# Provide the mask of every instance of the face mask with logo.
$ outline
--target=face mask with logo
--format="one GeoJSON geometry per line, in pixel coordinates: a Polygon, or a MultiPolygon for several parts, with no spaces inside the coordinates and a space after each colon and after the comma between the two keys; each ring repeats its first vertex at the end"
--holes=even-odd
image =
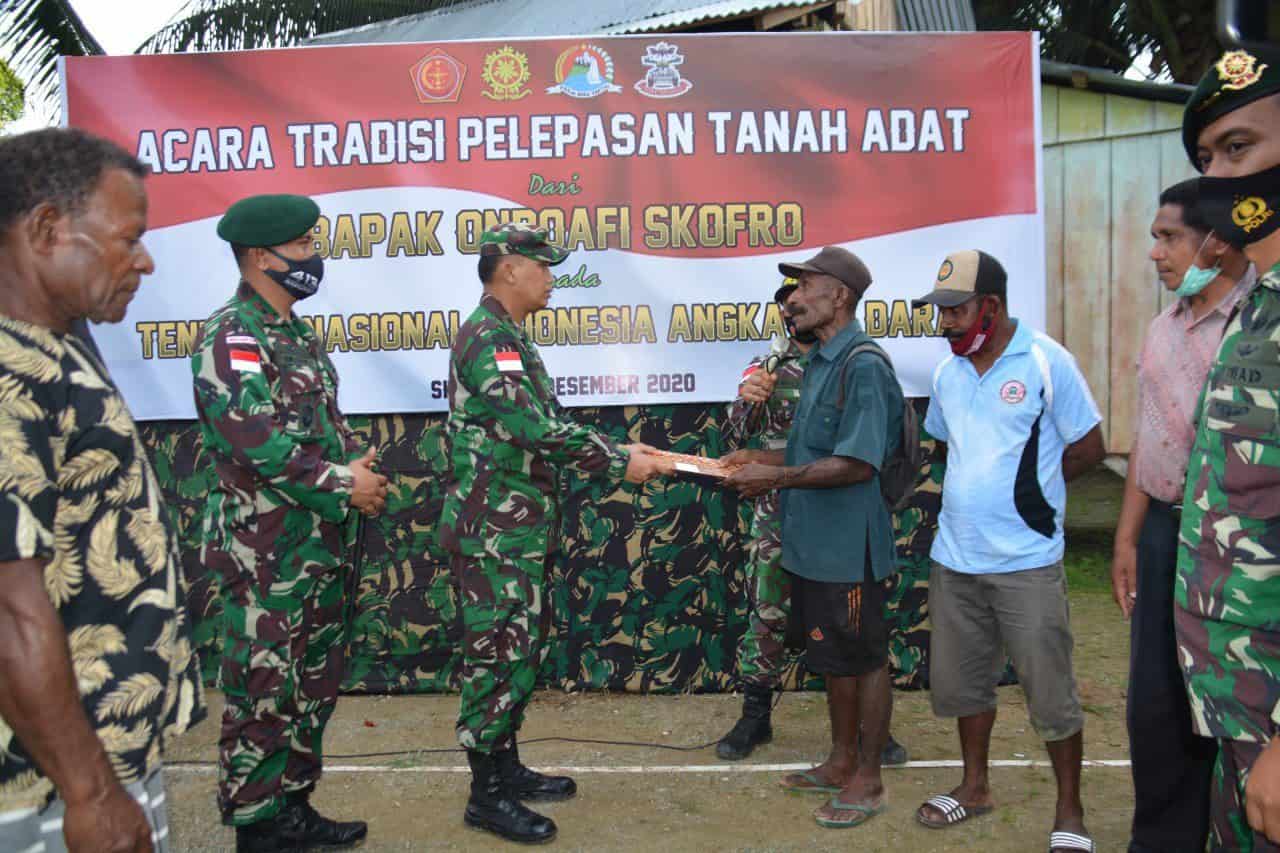
{"type": "Polygon", "coordinates": [[[983,313],[970,327],[963,335],[948,338],[948,342],[953,353],[960,356],[969,356],[975,354],[987,346],[992,338],[992,332],[994,324],[994,315],[983,313]]]}
{"type": "Polygon", "coordinates": [[[1180,297],[1190,297],[1198,294],[1221,274],[1221,265],[1216,265],[1209,269],[1204,269],[1197,266],[1195,262],[1210,237],[1207,235],[1192,260],[1191,264],[1185,272],[1181,283],[1174,293],[1180,297]]]}
{"type": "Polygon", "coordinates": [[[1201,177],[1198,181],[1199,205],[1202,215],[1215,233],[1228,243],[1237,246],[1253,244],[1266,238],[1280,228],[1280,216],[1275,215],[1280,203],[1280,163],[1270,168],[1250,175],[1230,178],[1201,177]]]}
{"type": "Polygon", "coordinates": [[[295,261],[280,254],[273,249],[267,248],[267,251],[287,264],[288,269],[284,271],[270,269],[264,270],[265,274],[279,285],[295,300],[302,300],[316,293],[324,273],[323,260],[319,254],[314,254],[302,261],[295,261]]]}

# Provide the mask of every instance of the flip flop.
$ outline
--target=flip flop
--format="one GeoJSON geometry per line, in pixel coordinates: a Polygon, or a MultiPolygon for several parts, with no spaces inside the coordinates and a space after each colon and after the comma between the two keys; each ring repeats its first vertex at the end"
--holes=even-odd
{"type": "Polygon", "coordinates": [[[779,784],[787,791],[801,793],[838,793],[842,790],[842,786],[828,785],[811,771],[789,774],[782,779],[779,784]],[[787,781],[798,778],[809,784],[799,784],[787,781]]]}
{"type": "Polygon", "coordinates": [[[827,828],[850,828],[858,826],[868,821],[873,817],[882,813],[887,809],[887,802],[883,802],[877,806],[871,806],[861,803],[844,803],[838,796],[830,799],[828,804],[833,810],[853,812],[853,818],[846,820],[835,819],[822,816],[815,812],[815,819],[818,824],[827,828]]]}
{"type": "Polygon", "coordinates": [[[1092,839],[1087,836],[1072,832],[1064,831],[1054,831],[1050,834],[1049,847],[1050,853],[1055,850],[1062,850],[1085,851],[1085,853],[1094,853],[1096,848],[1092,839]]]}
{"type": "Polygon", "coordinates": [[[955,825],[975,817],[981,816],[989,813],[993,810],[993,806],[965,806],[950,795],[937,795],[928,799],[921,807],[931,806],[943,814],[943,820],[939,821],[926,819],[918,808],[916,812],[916,818],[919,823],[928,828],[939,829],[955,825]]]}

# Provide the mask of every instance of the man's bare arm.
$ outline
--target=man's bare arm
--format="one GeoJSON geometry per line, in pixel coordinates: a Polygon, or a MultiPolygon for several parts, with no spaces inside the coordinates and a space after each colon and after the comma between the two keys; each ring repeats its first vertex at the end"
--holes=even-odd
{"type": "Polygon", "coordinates": [[[1105,458],[1106,454],[1100,426],[1095,426],[1090,432],[1076,442],[1067,447],[1063,455],[1063,471],[1065,480],[1069,482],[1098,465],[1105,458]]]}
{"type": "Polygon", "coordinates": [[[726,485],[738,489],[742,495],[753,497],[778,488],[836,488],[871,480],[877,471],[866,462],[848,457],[830,456],[802,466],[779,466],[755,464],[748,464],[731,475],[724,481],[726,485]]]}
{"type": "Polygon", "coordinates": [[[43,560],[25,559],[0,563],[0,653],[0,714],[41,770],[53,783],[66,806],[64,833],[69,850],[150,851],[151,830],[142,811],[118,782],[106,753],[81,704],[64,627],[45,590],[43,560]]]}

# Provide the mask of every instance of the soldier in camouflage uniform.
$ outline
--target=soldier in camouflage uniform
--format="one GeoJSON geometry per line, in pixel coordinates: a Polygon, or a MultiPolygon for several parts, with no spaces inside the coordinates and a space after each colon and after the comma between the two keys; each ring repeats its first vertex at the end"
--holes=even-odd
{"type": "Polygon", "coordinates": [[[1183,504],[1175,595],[1175,624],[1196,732],[1219,740],[1219,755],[1211,797],[1211,845],[1214,850],[1280,851],[1280,631],[1280,232],[1275,210],[1280,204],[1280,70],[1242,51],[1230,51],[1204,75],[1188,103],[1183,121],[1183,141],[1190,159],[1206,176],[1199,181],[1201,211],[1214,232],[1232,245],[1241,245],[1262,274],[1256,286],[1242,298],[1227,328],[1202,393],[1183,504]]]}
{"type": "Polygon", "coordinates": [[[559,472],[569,470],[616,485],[647,480],[664,467],[643,445],[618,446],[594,429],[575,423],[557,401],[551,377],[520,325],[527,315],[546,306],[553,286],[549,267],[565,260],[568,252],[547,242],[545,232],[512,223],[482,234],[478,272],[485,289],[480,304],[458,331],[450,357],[448,442],[451,468],[438,530],[441,544],[450,554],[462,624],[461,705],[457,725],[458,741],[466,748],[473,778],[464,818],[468,824],[523,843],[551,840],[557,830],[553,821],[525,807],[520,801],[566,799],[576,794],[576,784],[568,777],[548,777],[528,769],[519,760],[516,738],[543,659],[551,614],[545,583],[554,566],[560,517],[559,472]]]}
{"type": "Polygon", "coordinates": [[[192,362],[195,401],[205,447],[214,462],[218,480],[204,507],[203,565],[220,580],[224,631],[222,678],[225,706],[221,729],[219,802],[225,823],[237,826],[237,851],[298,850],[355,843],[367,834],[365,822],[339,823],[320,816],[307,800],[321,774],[322,734],[334,707],[343,669],[343,600],[354,509],[373,516],[384,507],[387,480],[370,469],[374,452],[361,449],[337,406],[337,374],[310,327],[291,312],[294,302],[315,292],[324,270],[310,233],[320,214],[314,201],[301,196],[254,196],[233,204],[218,225],[218,235],[231,244],[242,278],[234,297],[207,320],[192,362]]]}
{"type": "MultiPolygon", "coordinates": [[[[717,746],[717,754],[728,761],[748,757],[756,746],[771,741],[772,692],[780,687],[780,673],[785,658],[784,637],[789,609],[789,587],[781,566],[780,515],[779,492],[773,491],[755,499],[744,575],[749,609],[749,625],[739,644],[738,672],[743,685],[744,699],[742,716],[717,746]]],[[[730,450],[754,445],[768,449],[784,449],[804,370],[801,359],[817,338],[810,333],[797,337],[786,311],[786,300],[796,286],[795,279],[785,279],[773,297],[782,310],[790,335],[784,351],[756,356],[744,371],[743,380],[760,369],[773,373],[778,380],[767,403],[754,405],[739,397],[730,405],[726,433],[730,450]]]]}

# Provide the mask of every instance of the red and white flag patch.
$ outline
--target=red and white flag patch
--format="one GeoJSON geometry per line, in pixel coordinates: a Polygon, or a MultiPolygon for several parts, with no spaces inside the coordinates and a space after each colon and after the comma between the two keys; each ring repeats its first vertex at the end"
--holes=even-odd
{"type": "Polygon", "coordinates": [[[745,380],[760,368],[760,364],[752,364],[744,368],[740,382],[745,380]]]}
{"type": "Polygon", "coordinates": [[[235,370],[243,372],[262,373],[260,355],[257,351],[240,348],[231,348],[229,352],[230,366],[235,370]]]}
{"type": "Polygon", "coordinates": [[[515,372],[524,372],[523,364],[519,353],[514,351],[500,351],[495,353],[495,362],[499,371],[504,373],[515,372]]]}

